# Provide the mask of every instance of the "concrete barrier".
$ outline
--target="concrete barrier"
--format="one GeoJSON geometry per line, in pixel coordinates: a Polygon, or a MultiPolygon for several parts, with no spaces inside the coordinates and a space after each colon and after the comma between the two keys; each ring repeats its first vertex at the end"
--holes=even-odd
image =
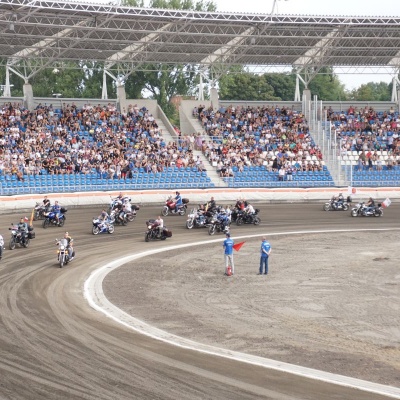
{"type": "MultiPolygon", "coordinates": [[[[255,203],[260,202],[268,203],[285,202],[310,202],[325,201],[341,192],[347,196],[348,188],[312,188],[304,189],[282,188],[272,189],[260,188],[226,189],[221,188],[217,189],[189,189],[179,190],[182,196],[190,199],[189,209],[191,204],[205,203],[213,196],[218,204],[231,204],[239,198],[244,198],[255,203]]],[[[96,205],[105,206],[109,204],[112,197],[116,197],[120,191],[111,191],[109,192],[83,192],[69,193],[47,194],[53,205],[56,199],[63,207],[75,207],[96,205]]],[[[45,194],[25,194],[27,195],[6,196],[0,197],[0,212],[5,213],[23,209],[30,210],[34,207],[36,202],[42,202],[45,194]]],[[[353,201],[364,201],[370,197],[382,202],[386,197],[395,202],[400,198],[400,188],[357,188],[356,192],[352,194],[353,201]]],[[[175,191],[159,190],[145,190],[143,191],[127,191],[123,193],[129,196],[134,204],[147,204],[162,205],[169,195],[174,195],[175,191]]]]}

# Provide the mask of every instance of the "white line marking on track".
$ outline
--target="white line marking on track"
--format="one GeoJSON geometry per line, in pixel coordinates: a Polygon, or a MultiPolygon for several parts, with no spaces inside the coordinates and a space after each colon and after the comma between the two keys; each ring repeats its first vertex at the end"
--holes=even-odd
{"type": "MultiPolygon", "coordinates": [[[[203,344],[169,333],[148,324],[124,312],[109,301],[104,294],[102,286],[103,281],[108,274],[115,269],[129,262],[154,254],[171,250],[219,242],[225,239],[221,238],[165,247],[160,249],[154,249],[120,258],[105,265],[92,272],[84,284],[84,296],[91,307],[117,322],[137,332],[158,340],[183,348],[251,364],[329,383],[361,390],[393,398],[400,399],[400,388],[375,383],[341,375],[304,367],[221,348],[203,344]]],[[[274,236],[305,234],[334,233],[380,231],[391,231],[400,230],[400,228],[385,229],[351,229],[296,231],[273,233],[260,233],[253,235],[236,236],[235,239],[241,239],[259,237],[265,235],[269,237],[274,236]]]]}

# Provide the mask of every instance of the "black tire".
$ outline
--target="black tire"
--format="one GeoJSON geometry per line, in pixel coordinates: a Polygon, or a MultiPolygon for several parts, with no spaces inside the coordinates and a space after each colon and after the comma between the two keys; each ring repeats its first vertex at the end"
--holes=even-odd
{"type": "Polygon", "coordinates": [[[59,220],[59,224],[58,225],[59,227],[63,227],[65,222],[65,218],[61,218],[63,219],[59,220]]]}
{"type": "Polygon", "coordinates": [[[329,211],[330,209],[330,205],[331,204],[328,203],[324,204],[323,209],[325,211],[329,211]]]}
{"type": "Polygon", "coordinates": [[[244,222],[243,218],[242,217],[238,217],[236,221],[236,225],[239,226],[243,224],[244,222]]]}
{"type": "Polygon", "coordinates": [[[33,221],[37,221],[39,218],[39,213],[38,212],[34,212],[33,219],[33,221]]]}
{"type": "Polygon", "coordinates": [[[208,231],[209,235],[213,235],[215,234],[216,226],[213,224],[212,224],[208,227],[208,231]]]}
{"type": "Polygon", "coordinates": [[[128,217],[126,217],[129,222],[133,222],[135,218],[134,214],[131,213],[126,216],[128,217]]]}
{"type": "Polygon", "coordinates": [[[161,213],[164,217],[168,215],[169,211],[168,212],[168,207],[165,207],[163,208],[161,213]]]}
{"type": "Polygon", "coordinates": [[[261,219],[257,216],[255,217],[254,218],[253,224],[255,225],[259,225],[261,221],[261,219]]]}
{"type": "Polygon", "coordinates": [[[150,232],[146,232],[145,235],[145,241],[148,242],[150,241],[150,237],[151,233],[150,232]]]}
{"type": "Polygon", "coordinates": [[[352,218],[353,217],[357,217],[358,213],[357,210],[352,210],[351,213],[352,218]]]}
{"type": "Polygon", "coordinates": [[[100,228],[99,230],[98,226],[93,226],[92,230],[92,234],[94,235],[98,235],[100,232],[100,228]]]}
{"type": "Polygon", "coordinates": [[[113,234],[115,230],[114,225],[110,225],[108,231],[109,234],[113,234]]]}
{"type": "Polygon", "coordinates": [[[160,237],[161,240],[166,240],[167,238],[163,233],[160,237]]]}
{"type": "Polygon", "coordinates": [[[345,211],[347,211],[349,208],[348,204],[343,204],[342,210],[345,211]]]}
{"type": "Polygon", "coordinates": [[[374,212],[374,216],[377,217],[381,217],[383,214],[384,213],[380,210],[375,210],[374,212]]]}
{"type": "Polygon", "coordinates": [[[26,238],[23,244],[23,247],[28,248],[30,243],[30,239],[28,238],[26,238]]]}
{"type": "Polygon", "coordinates": [[[179,210],[179,215],[183,216],[186,215],[186,208],[184,207],[179,210]]]}
{"type": "Polygon", "coordinates": [[[60,268],[63,268],[64,264],[64,262],[62,258],[61,258],[59,262],[60,268]]]}
{"type": "Polygon", "coordinates": [[[9,246],[10,250],[14,250],[16,245],[15,242],[14,238],[11,238],[9,244],[9,246]]]}
{"type": "Polygon", "coordinates": [[[124,217],[122,221],[121,220],[121,224],[124,226],[127,226],[128,224],[128,220],[124,217]]]}
{"type": "Polygon", "coordinates": [[[50,222],[48,218],[45,218],[43,222],[43,228],[45,229],[49,226],[50,222]]]}
{"type": "Polygon", "coordinates": [[[191,221],[187,221],[186,224],[186,228],[188,229],[192,229],[194,225],[193,220],[189,220],[191,221]]]}

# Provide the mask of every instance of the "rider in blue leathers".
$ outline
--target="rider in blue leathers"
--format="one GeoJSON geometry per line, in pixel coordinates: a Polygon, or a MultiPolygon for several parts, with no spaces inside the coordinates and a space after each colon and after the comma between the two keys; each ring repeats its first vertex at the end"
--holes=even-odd
{"type": "Polygon", "coordinates": [[[176,193],[176,195],[174,201],[175,199],[175,211],[177,214],[179,206],[181,206],[183,204],[181,195],[180,194],[177,190],[176,193]]]}
{"type": "Polygon", "coordinates": [[[59,201],[55,201],[55,203],[52,207],[51,211],[55,213],[55,217],[58,225],[59,222],[59,218],[61,214],[61,207],[58,202],[59,201]]]}
{"type": "Polygon", "coordinates": [[[340,194],[338,196],[333,198],[333,207],[336,209],[338,209],[339,206],[343,206],[344,201],[344,197],[342,193],[338,193],[340,194]]]}

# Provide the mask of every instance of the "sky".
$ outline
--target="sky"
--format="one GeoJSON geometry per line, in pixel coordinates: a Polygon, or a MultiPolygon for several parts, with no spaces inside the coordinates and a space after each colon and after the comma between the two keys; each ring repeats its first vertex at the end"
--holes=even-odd
{"type": "MultiPolygon", "coordinates": [[[[400,17],[400,0],[276,0],[275,5],[274,14],[315,15],[362,16],[379,16],[400,17]]],[[[232,12],[270,14],[273,8],[274,0],[213,0],[217,5],[218,12],[232,12]]],[[[345,85],[346,89],[350,90],[358,87],[363,83],[384,81],[388,83],[392,80],[392,76],[388,74],[377,73],[373,74],[338,74],[339,78],[345,85]]]]}

